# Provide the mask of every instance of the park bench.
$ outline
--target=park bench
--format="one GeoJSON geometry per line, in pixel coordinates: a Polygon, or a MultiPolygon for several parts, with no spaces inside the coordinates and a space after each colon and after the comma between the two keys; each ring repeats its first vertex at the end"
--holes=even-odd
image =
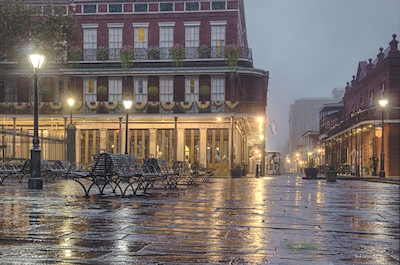
{"type": "MultiPolygon", "coordinates": [[[[19,184],[25,176],[29,177],[31,170],[31,161],[32,160],[28,159],[23,162],[19,161],[4,162],[0,163],[0,185],[9,177],[17,177],[19,184]]],[[[54,180],[57,175],[57,170],[53,169],[53,165],[47,160],[41,160],[41,176],[43,180],[48,181],[49,179],[54,180]]]]}
{"type": "Polygon", "coordinates": [[[172,167],[167,160],[152,158],[147,158],[149,159],[145,159],[144,164],[151,173],[154,173],[159,175],[159,176],[158,180],[161,181],[163,185],[165,190],[168,189],[176,188],[181,178],[181,174],[179,172],[175,172],[172,167]]]}
{"type": "Polygon", "coordinates": [[[185,180],[187,185],[194,185],[196,182],[197,178],[199,178],[199,175],[195,172],[194,172],[189,163],[190,162],[184,161],[175,161],[172,167],[173,171],[179,173],[181,178],[185,180]]]}
{"type": "Polygon", "coordinates": [[[133,155],[101,153],[94,157],[94,162],[91,168],[87,171],[71,166],[70,170],[62,177],[65,179],[70,179],[76,181],[84,189],[85,197],[89,197],[90,192],[93,187],[97,187],[100,195],[103,195],[106,187],[111,187],[113,193],[125,197],[129,189],[133,191],[133,195],[138,195],[138,191],[142,191],[142,194],[146,194],[148,187],[152,185],[158,176],[148,172],[139,164],[137,158],[133,155]]]}
{"type": "Polygon", "coordinates": [[[209,182],[209,178],[214,174],[214,170],[205,167],[204,164],[197,162],[196,162],[191,165],[191,167],[192,169],[195,174],[198,174],[198,177],[202,179],[203,182],[209,182]]]}
{"type": "Polygon", "coordinates": [[[19,161],[12,162],[4,162],[0,163],[0,185],[2,185],[5,180],[10,177],[15,177],[17,178],[19,183],[22,182],[23,177],[28,176],[29,176],[30,172],[30,161],[29,159],[23,162],[19,161]]]}

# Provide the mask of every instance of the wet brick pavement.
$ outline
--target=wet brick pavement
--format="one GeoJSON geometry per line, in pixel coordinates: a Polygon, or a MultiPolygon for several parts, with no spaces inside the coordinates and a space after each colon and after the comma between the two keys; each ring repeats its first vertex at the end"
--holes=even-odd
{"type": "Polygon", "coordinates": [[[188,187],[182,186],[174,190],[153,189],[148,195],[123,198],[111,196],[83,198],[83,191],[76,182],[64,180],[45,182],[43,190],[28,190],[26,182],[18,183],[13,179],[7,179],[0,188],[0,264],[216,264],[386,264],[399,264],[399,185],[385,183],[354,180],[340,180],[328,184],[325,179],[307,180],[293,173],[280,176],[258,178],[250,177],[235,178],[225,177],[212,178],[210,182],[188,187]]]}

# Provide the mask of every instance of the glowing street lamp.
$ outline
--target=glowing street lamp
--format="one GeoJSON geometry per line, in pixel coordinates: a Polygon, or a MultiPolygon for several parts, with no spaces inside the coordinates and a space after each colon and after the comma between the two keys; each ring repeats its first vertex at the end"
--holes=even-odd
{"type": "Polygon", "coordinates": [[[128,112],[132,105],[132,101],[130,100],[125,100],[124,99],[123,104],[126,110],[126,131],[125,148],[125,154],[128,154],[128,112]]]}
{"type": "Polygon", "coordinates": [[[382,139],[381,156],[381,167],[379,176],[383,178],[385,177],[384,162],[384,115],[385,109],[384,109],[387,103],[387,100],[383,98],[379,101],[379,103],[382,108],[382,139]]]}
{"type": "Polygon", "coordinates": [[[70,107],[70,124],[72,124],[72,106],[73,106],[75,101],[74,100],[73,98],[69,98],[67,101],[67,102],[70,107]]]}
{"type": "Polygon", "coordinates": [[[42,53],[35,48],[28,57],[31,66],[33,70],[34,84],[34,128],[33,147],[31,150],[31,171],[30,177],[28,183],[28,189],[43,189],[43,181],[41,177],[41,151],[39,147],[38,126],[38,73],[43,67],[46,61],[46,57],[42,53]]]}

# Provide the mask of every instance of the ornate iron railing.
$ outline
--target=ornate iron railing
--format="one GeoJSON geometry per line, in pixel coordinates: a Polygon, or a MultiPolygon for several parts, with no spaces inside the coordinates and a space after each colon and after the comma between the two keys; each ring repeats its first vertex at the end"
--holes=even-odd
{"type": "MultiPolygon", "coordinates": [[[[199,59],[220,58],[224,58],[224,51],[225,47],[209,47],[204,45],[200,47],[185,47],[185,59],[199,59]]],[[[169,48],[157,48],[159,51],[155,53],[150,53],[151,48],[134,48],[134,60],[171,60],[169,48]]],[[[96,50],[98,49],[83,49],[83,53],[82,58],[83,61],[99,61],[97,57],[96,50]]],[[[252,61],[252,53],[251,48],[239,47],[239,59],[244,59],[252,61]]],[[[108,58],[105,60],[116,61],[120,61],[120,49],[116,48],[108,48],[108,58]]]]}
{"type": "MultiPolygon", "coordinates": [[[[354,114],[350,117],[344,120],[337,124],[328,131],[328,137],[335,135],[349,128],[362,122],[369,121],[380,121],[382,118],[382,108],[370,108],[372,109],[363,110],[358,112],[354,114]]],[[[385,108],[384,119],[386,120],[400,120],[400,108],[385,108]]]]}
{"type": "MultiPolygon", "coordinates": [[[[265,108],[265,104],[261,102],[245,101],[209,101],[187,102],[162,102],[153,101],[149,102],[134,102],[130,113],[144,113],[153,114],[160,113],[164,114],[173,113],[244,113],[252,114],[263,113],[265,108]]],[[[73,114],[86,114],[90,115],[101,114],[119,114],[127,113],[121,102],[98,102],[75,102],[73,109],[73,114]]],[[[21,103],[0,102],[0,115],[28,115],[33,114],[33,103],[21,103]]],[[[69,114],[70,110],[69,106],[60,102],[43,102],[39,104],[39,115],[62,115],[69,114]]]]}

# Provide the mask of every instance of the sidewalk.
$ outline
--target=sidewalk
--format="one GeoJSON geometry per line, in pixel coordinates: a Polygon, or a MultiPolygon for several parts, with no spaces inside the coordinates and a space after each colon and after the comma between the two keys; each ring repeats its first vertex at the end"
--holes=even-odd
{"type": "MultiPolygon", "coordinates": [[[[400,185],[400,177],[398,176],[386,176],[385,178],[381,178],[378,176],[366,175],[357,177],[349,174],[348,175],[342,174],[338,174],[336,179],[347,180],[359,180],[366,181],[379,182],[400,185]]],[[[212,177],[225,177],[230,178],[230,174],[220,174],[212,177]]],[[[305,173],[293,173],[289,172],[288,174],[292,174],[296,175],[300,177],[305,177],[305,173]]],[[[325,173],[318,173],[318,179],[325,179],[325,173]]],[[[255,177],[255,173],[246,173],[246,177],[255,177]]],[[[272,176],[276,177],[280,176],[287,174],[282,174],[280,175],[267,175],[263,177],[272,177],[272,176]]]]}
{"type": "Polygon", "coordinates": [[[108,187],[103,198],[93,194],[89,199],[83,198],[83,190],[76,182],[69,180],[59,180],[44,183],[43,190],[27,190],[27,182],[21,183],[8,179],[0,189],[0,265],[17,265],[56,264],[71,265],[94,264],[98,265],[157,264],[175,265],[184,264],[245,264],[308,265],[312,263],[320,265],[353,264],[374,265],[380,264],[391,265],[399,264],[399,185],[376,182],[340,179],[332,184],[323,179],[311,180],[302,180],[303,174],[288,174],[255,178],[252,173],[246,177],[232,178],[226,175],[214,177],[207,183],[200,182],[194,186],[180,185],[178,189],[166,190],[155,188],[146,196],[135,196],[124,199],[113,195],[108,187]]]}

